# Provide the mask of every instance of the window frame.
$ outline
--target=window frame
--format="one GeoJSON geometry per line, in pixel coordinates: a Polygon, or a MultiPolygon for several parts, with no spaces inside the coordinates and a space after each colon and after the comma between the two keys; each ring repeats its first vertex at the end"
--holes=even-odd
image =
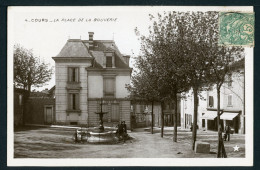
{"type": "Polygon", "coordinates": [[[228,95],[227,96],[227,106],[230,106],[228,107],[233,106],[233,96],[234,95],[230,94],[228,95]]]}
{"type": "Polygon", "coordinates": [[[213,96],[209,96],[208,106],[210,107],[214,107],[214,97],[213,96]],[[212,99],[212,100],[211,101],[211,99],[212,99]],[[212,105],[211,106],[211,104],[212,104],[212,105]]]}
{"type": "Polygon", "coordinates": [[[69,83],[79,83],[80,81],[80,67],[74,66],[69,66],[68,69],[68,79],[67,79],[69,83]],[[71,69],[73,69],[71,73],[70,72],[71,69]],[[72,72],[76,71],[75,72],[75,73],[72,72]],[[74,81],[72,80],[75,79],[74,81]],[[73,77],[70,77],[71,76],[73,77]]]}
{"type": "Polygon", "coordinates": [[[80,96],[79,92],[68,92],[68,99],[67,106],[69,111],[80,111],[80,96]],[[74,98],[74,94],[75,96],[75,101],[74,98]],[[75,108],[74,105],[74,101],[75,103],[75,108]]]}
{"type": "Polygon", "coordinates": [[[115,98],[116,96],[116,77],[114,76],[103,76],[103,96],[106,98],[115,98]],[[109,93],[111,92],[106,92],[106,81],[108,80],[112,80],[113,84],[113,92],[109,93]]]}
{"type": "Polygon", "coordinates": [[[106,68],[112,68],[113,66],[113,57],[111,56],[106,56],[106,68]],[[110,60],[111,62],[112,63],[108,63],[108,58],[112,60],[110,60]],[[108,65],[109,64],[111,65],[108,65]]]}

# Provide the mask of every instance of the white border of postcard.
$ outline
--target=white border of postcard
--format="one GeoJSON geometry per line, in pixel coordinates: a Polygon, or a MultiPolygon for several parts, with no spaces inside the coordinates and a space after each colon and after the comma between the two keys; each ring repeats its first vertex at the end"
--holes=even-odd
{"type": "Polygon", "coordinates": [[[253,12],[253,7],[233,6],[218,7],[214,6],[213,7],[207,6],[188,6],[155,6],[151,7],[147,6],[130,7],[121,7],[116,7],[8,7],[8,60],[7,91],[8,95],[7,100],[8,102],[7,113],[7,166],[253,166],[253,121],[254,123],[253,114],[254,112],[253,99],[253,48],[249,48],[247,50],[250,54],[245,60],[245,70],[246,74],[245,79],[245,92],[246,104],[245,113],[251,113],[246,115],[245,151],[245,158],[229,158],[225,159],[213,158],[105,158],[99,159],[87,158],[81,159],[77,158],[71,159],[70,158],[64,159],[48,159],[14,158],[14,149],[13,114],[13,48],[13,42],[14,38],[12,29],[15,24],[12,19],[14,12],[33,11],[42,11],[46,12],[51,11],[79,11],[85,8],[109,8],[112,10],[116,10],[126,8],[131,8],[134,10],[158,10],[156,9],[165,10],[188,11],[236,11],[253,12]]]}

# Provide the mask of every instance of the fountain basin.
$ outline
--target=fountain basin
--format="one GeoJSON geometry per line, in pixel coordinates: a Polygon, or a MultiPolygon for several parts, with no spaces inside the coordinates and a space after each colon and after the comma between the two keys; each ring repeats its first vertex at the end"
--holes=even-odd
{"type": "Polygon", "coordinates": [[[89,136],[87,142],[90,143],[114,143],[118,141],[118,138],[116,136],[115,131],[110,131],[106,132],[89,132],[89,136]]]}
{"type": "Polygon", "coordinates": [[[94,128],[90,129],[85,128],[83,129],[77,129],[77,137],[79,141],[86,141],[88,143],[98,144],[111,143],[116,143],[118,141],[118,137],[116,135],[116,130],[115,130],[112,128],[105,128],[105,130],[104,131],[100,131],[98,128],[94,128]]]}

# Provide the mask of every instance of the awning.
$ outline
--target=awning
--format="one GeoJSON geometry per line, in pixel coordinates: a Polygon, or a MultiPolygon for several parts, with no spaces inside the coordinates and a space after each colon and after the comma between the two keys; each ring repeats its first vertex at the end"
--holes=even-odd
{"type": "Polygon", "coordinates": [[[224,114],[220,115],[220,119],[227,120],[232,120],[240,113],[232,113],[228,112],[224,112],[222,113],[224,114]]]}
{"type": "Polygon", "coordinates": [[[217,116],[217,111],[207,111],[201,118],[203,119],[214,120],[217,116]]]}

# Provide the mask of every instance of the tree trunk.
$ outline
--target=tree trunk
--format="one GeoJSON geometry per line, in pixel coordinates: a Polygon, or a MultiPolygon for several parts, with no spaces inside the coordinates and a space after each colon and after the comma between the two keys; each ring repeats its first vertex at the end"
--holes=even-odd
{"type": "Polygon", "coordinates": [[[174,98],[174,113],[175,111],[174,116],[174,136],[173,141],[176,142],[177,142],[177,91],[174,95],[173,100],[174,98]]]}
{"type": "Polygon", "coordinates": [[[151,122],[152,120],[151,125],[151,132],[153,135],[153,124],[154,120],[153,113],[154,108],[153,110],[154,106],[154,101],[152,101],[152,110],[151,115],[152,113],[151,118],[152,118],[151,122]]]}
{"type": "Polygon", "coordinates": [[[221,156],[221,145],[222,135],[222,131],[220,123],[220,87],[217,86],[217,117],[218,133],[218,146],[217,157],[220,158],[221,156]]]}
{"type": "Polygon", "coordinates": [[[31,90],[31,85],[28,85],[28,96],[30,96],[31,90]]]}
{"type": "Polygon", "coordinates": [[[194,151],[195,146],[197,131],[197,122],[198,106],[198,90],[197,88],[193,88],[194,98],[194,112],[193,121],[192,136],[192,148],[194,151]]]}
{"type": "Polygon", "coordinates": [[[163,139],[164,127],[164,119],[163,106],[163,102],[161,102],[161,136],[163,139]]]}

